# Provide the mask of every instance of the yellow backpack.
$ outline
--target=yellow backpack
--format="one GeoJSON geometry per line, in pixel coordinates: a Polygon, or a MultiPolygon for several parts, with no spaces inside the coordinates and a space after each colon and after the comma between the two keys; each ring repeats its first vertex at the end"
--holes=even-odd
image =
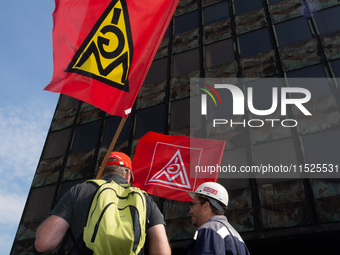
{"type": "Polygon", "coordinates": [[[146,211],[146,200],[143,191],[135,187],[128,183],[124,184],[118,184],[114,181],[96,180],[90,180],[86,182],[93,182],[99,186],[91,205],[83,235],[83,239],[87,248],[93,251],[93,255],[107,255],[120,254],[124,255],[133,254],[139,254],[144,245],[145,241],[146,211]]]}

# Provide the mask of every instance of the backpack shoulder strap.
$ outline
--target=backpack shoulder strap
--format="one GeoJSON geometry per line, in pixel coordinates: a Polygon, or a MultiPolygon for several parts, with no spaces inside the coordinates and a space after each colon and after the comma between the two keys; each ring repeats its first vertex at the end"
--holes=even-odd
{"type": "Polygon", "coordinates": [[[110,182],[110,181],[99,179],[90,179],[85,182],[87,183],[93,183],[97,185],[98,186],[100,186],[106,183],[110,182]]]}
{"type": "Polygon", "coordinates": [[[238,248],[238,245],[237,244],[234,236],[226,224],[225,224],[221,221],[217,220],[213,220],[220,223],[225,226],[232,238],[234,242],[236,249],[238,255],[240,255],[238,248]]]}

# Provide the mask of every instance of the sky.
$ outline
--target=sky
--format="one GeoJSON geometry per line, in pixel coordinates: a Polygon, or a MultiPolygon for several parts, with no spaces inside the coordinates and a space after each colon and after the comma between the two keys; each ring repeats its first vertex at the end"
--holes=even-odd
{"type": "Polygon", "coordinates": [[[0,232],[0,255],[9,255],[27,197],[45,141],[59,95],[55,93],[42,90],[51,82],[53,69],[52,34],[53,23],[52,16],[54,9],[54,0],[0,0],[0,82],[1,86],[0,99],[0,232]]]}

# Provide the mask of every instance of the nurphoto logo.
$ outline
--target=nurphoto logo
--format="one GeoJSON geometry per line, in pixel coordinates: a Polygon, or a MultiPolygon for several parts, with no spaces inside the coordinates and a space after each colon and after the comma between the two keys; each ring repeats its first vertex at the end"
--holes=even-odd
{"type": "MultiPolygon", "coordinates": [[[[219,94],[223,90],[228,90],[232,97],[232,112],[233,116],[243,116],[247,113],[252,113],[253,115],[264,116],[268,116],[275,113],[279,106],[281,116],[287,116],[287,110],[288,106],[294,106],[302,112],[306,116],[310,116],[312,115],[305,105],[311,98],[311,94],[308,89],[301,87],[272,87],[271,94],[271,98],[265,98],[265,100],[271,100],[271,106],[267,109],[257,109],[254,105],[254,88],[250,86],[246,88],[244,93],[242,89],[236,85],[224,83],[216,83],[213,85],[209,85],[204,82],[195,82],[199,86],[198,88],[205,93],[201,93],[201,115],[208,116],[208,100],[207,96],[208,94],[216,106],[218,106],[216,97],[222,107],[224,103],[219,94]]],[[[222,118],[213,118],[213,127],[220,125],[224,125],[228,124],[232,126],[239,125],[254,127],[262,127],[267,122],[271,123],[272,128],[278,122],[284,127],[294,127],[298,125],[298,123],[296,119],[269,118],[249,119],[236,122],[232,119],[229,120],[221,117],[222,118]]],[[[220,82],[217,78],[215,82],[220,82]]]]}

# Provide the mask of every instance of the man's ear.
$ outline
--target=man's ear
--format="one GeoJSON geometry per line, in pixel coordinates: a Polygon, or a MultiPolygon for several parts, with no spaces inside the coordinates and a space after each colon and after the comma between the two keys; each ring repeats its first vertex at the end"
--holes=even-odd
{"type": "Polygon", "coordinates": [[[210,208],[210,203],[208,201],[206,202],[202,205],[205,211],[206,210],[210,208]]]}
{"type": "Polygon", "coordinates": [[[125,170],[125,178],[128,182],[129,184],[131,181],[131,175],[130,170],[125,170]]]}

